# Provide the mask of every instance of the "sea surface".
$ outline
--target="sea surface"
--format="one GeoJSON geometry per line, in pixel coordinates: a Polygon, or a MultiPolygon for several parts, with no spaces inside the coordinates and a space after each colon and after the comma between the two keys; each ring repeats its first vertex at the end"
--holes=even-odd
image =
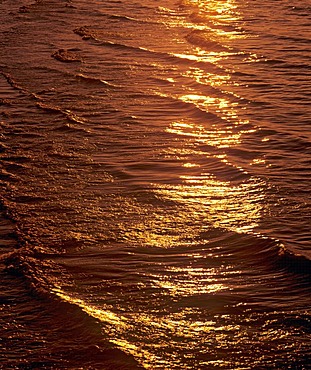
{"type": "Polygon", "coordinates": [[[154,370],[245,369],[311,369],[311,355],[311,0],[42,0],[32,1],[0,0],[0,365],[1,369],[148,369],[154,370]]]}

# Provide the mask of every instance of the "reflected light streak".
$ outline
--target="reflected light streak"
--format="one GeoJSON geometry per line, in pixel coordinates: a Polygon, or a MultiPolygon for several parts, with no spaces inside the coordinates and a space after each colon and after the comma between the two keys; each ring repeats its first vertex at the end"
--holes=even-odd
{"type": "MultiPolygon", "coordinates": [[[[192,15],[193,23],[188,24],[185,20],[179,19],[179,22],[185,27],[193,30],[189,36],[195,45],[199,45],[193,53],[196,57],[192,56],[187,59],[199,62],[206,62],[218,65],[220,61],[227,59],[237,54],[245,55],[242,51],[238,51],[234,46],[234,41],[238,39],[244,39],[248,37],[241,27],[241,16],[238,10],[238,6],[235,0],[217,1],[213,0],[209,1],[196,0],[190,1],[184,0],[183,4],[192,10],[192,15]]],[[[187,58],[185,55],[176,55],[182,58],[187,58]]]]}
{"type": "Polygon", "coordinates": [[[185,77],[189,77],[194,80],[198,83],[204,86],[205,85],[209,85],[217,88],[230,83],[231,77],[229,74],[222,74],[224,75],[210,73],[206,72],[199,68],[192,68],[184,74],[185,77]]]}
{"type": "Polygon", "coordinates": [[[170,291],[170,296],[177,296],[179,295],[184,297],[187,296],[191,296],[195,294],[201,294],[214,293],[222,290],[226,290],[228,288],[221,284],[210,284],[211,279],[207,279],[199,281],[195,280],[191,282],[182,280],[177,283],[175,282],[165,281],[165,280],[158,283],[159,286],[170,291]],[[198,287],[199,282],[201,285],[198,287]]]}
{"type": "Polygon", "coordinates": [[[221,0],[223,1],[215,0],[208,0],[210,1],[202,0],[182,0],[182,3],[187,6],[190,6],[198,11],[206,14],[210,17],[212,17],[215,19],[229,21],[231,22],[237,18],[237,7],[236,0],[221,0]]]}
{"type": "Polygon", "coordinates": [[[171,54],[174,56],[181,59],[186,59],[190,61],[194,61],[199,63],[203,63],[216,64],[216,66],[219,61],[230,58],[232,55],[237,54],[230,51],[224,51],[220,52],[212,51],[208,51],[208,52],[200,48],[197,48],[197,55],[191,54],[181,54],[177,53],[171,54]]]}
{"type": "MultiPolygon", "coordinates": [[[[103,322],[103,333],[104,331],[103,340],[107,335],[109,341],[125,352],[133,356],[147,369],[153,369],[155,364],[163,369],[168,368],[173,361],[178,365],[182,360],[168,350],[173,347],[180,351],[181,345],[187,347],[190,352],[197,340],[206,342],[208,336],[212,335],[211,339],[216,338],[221,339],[225,341],[228,336],[238,331],[240,326],[228,325],[220,325],[212,320],[201,321],[203,320],[193,321],[184,317],[188,314],[187,309],[174,313],[164,314],[156,309],[154,313],[146,314],[146,309],[142,312],[128,313],[127,317],[119,316],[108,310],[101,309],[93,306],[80,299],[75,298],[70,296],[59,288],[55,288],[51,291],[64,301],[79,307],[89,315],[103,322]],[[143,335],[145,339],[143,343],[140,341],[143,335]]],[[[190,370],[190,367],[182,367],[190,370]]]]}
{"type": "Polygon", "coordinates": [[[170,186],[164,187],[157,191],[163,196],[192,207],[191,213],[192,217],[201,216],[203,224],[208,226],[212,225],[216,228],[223,228],[239,232],[251,232],[257,226],[261,216],[263,193],[260,189],[260,185],[256,179],[248,183],[243,183],[235,186],[229,182],[218,180],[207,174],[199,176],[183,176],[184,185],[174,187],[170,186]]]}
{"type": "Polygon", "coordinates": [[[125,317],[116,315],[116,314],[109,310],[100,309],[89,304],[88,304],[81,299],[76,298],[72,297],[64,292],[59,288],[55,288],[51,291],[64,301],[71,304],[79,307],[85,312],[91,316],[101,321],[114,327],[116,327],[120,330],[127,330],[127,320],[125,317]]]}
{"type": "Polygon", "coordinates": [[[185,94],[178,98],[184,102],[193,104],[203,111],[210,112],[208,111],[216,112],[222,119],[227,120],[235,124],[248,123],[239,121],[238,117],[237,108],[240,104],[236,102],[231,102],[227,99],[224,98],[207,96],[195,94],[185,94]]]}
{"type": "MultiPolygon", "coordinates": [[[[195,149],[203,145],[220,149],[236,147],[242,144],[242,136],[256,131],[248,126],[249,121],[241,116],[242,108],[237,95],[220,89],[224,86],[234,85],[230,74],[222,67],[219,72],[207,72],[205,68],[191,66],[183,75],[188,78],[203,86],[210,86],[217,89],[215,93],[208,95],[189,87],[187,92],[172,97],[197,108],[202,112],[206,112],[215,115],[215,119],[202,116],[202,123],[193,122],[185,120],[181,122],[172,122],[166,131],[178,137],[189,138],[189,142],[193,144],[193,151],[182,166],[189,170],[189,174],[180,174],[181,184],[154,185],[156,193],[163,197],[183,204],[193,219],[198,219],[197,224],[222,228],[242,233],[251,232],[257,227],[263,211],[264,183],[256,178],[252,178],[241,168],[231,163],[223,151],[213,155],[195,149]],[[208,162],[203,160],[209,157],[219,159],[208,172],[208,162]],[[239,179],[239,170],[241,174],[240,181],[230,181],[231,176],[239,179]],[[219,172],[224,179],[220,179],[215,175],[219,172]],[[219,90],[223,93],[219,97],[219,90]],[[190,173],[194,170],[195,174],[190,173]]],[[[212,1],[194,0],[185,0],[181,3],[193,11],[191,16],[195,25],[205,26],[205,29],[197,29],[190,34],[190,40],[196,45],[189,54],[174,54],[179,58],[215,65],[238,52],[230,48],[234,40],[246,37],[240,27],[240,17],[235,0],[212,1]]],[[[262,159],[254,159],[252,165],[264,163],[262,159]]]]}
{"type": "MultiPolygon", "coordinates": [[[[219,281],[219,271],[215,269],[211,268],[185,267],[172,267],[168,266],[167,269],[168,276],[175,276],[173,281],[169,279],[165,276],[157,275],[154,276],[155,280],[154,282],[156,287],[159,287],[168,291],[169,296],[182,296],[182,297],[206,294],[213,293],[229,289],[230,288],[219,281]]],[[[226,272],[221,275],[224,280],[226,272]]],[[[203,256],[199,257],[203,259],[203,256]]]]}
{"type": "Polygon", "coordinates": [[[105,333],[110,336],[110,342],[116,345],[127,353],[132,355],[143,363],[146,368],[150,368],[150,364],[155,362],[156,358],[153,354],[141,346],[141,342],[135,343],[131,343],[123,337],[130,331],[135,331],[136,325],[136,320],[133,322],[123,316],[116,314],[109,310],[107,310],[93,306],[80,299],[72,297],[64,292],[61,288],[56,287],[51,291],[64,301],[68,303],[79,307],[90,316],[95,318],[105,324],[105,333]]]}
{"type": "Polygon", "coordinates": [[[171,127],[167,128],[167,132],[180,135],[181,136],[187,136],[190,138],[194,138],[199,143],[205,144],[219,148],[226,148],[230,147],[235,146],[241,143],[241,138],[243,134],[250,133],[255,130],[240,130],[239,132],[235,132],[230,128],[222,129],[218,129],[217,126],[213,126],[212,129],[208,130],[201,125],[191,124],[193,123],[186,124],[183,122],[174,122],[171,127]]]}

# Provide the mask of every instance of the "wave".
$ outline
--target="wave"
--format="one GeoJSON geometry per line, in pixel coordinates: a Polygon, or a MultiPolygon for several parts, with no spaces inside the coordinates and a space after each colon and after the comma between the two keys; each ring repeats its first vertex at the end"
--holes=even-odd
{"type": "Polygon", "coordinates": [[[296,273],[310,275],[311,273],[311,259],[310,257],[294,251],[290,250],[283,245],[281,243],[278,254],[280,266],[288,269],[296,273]]]}
{"type": "MultiPolygon", "coordinates": [[[[295,274],[305,278],[308,283],[311,270],[311,259],[286,248],[280,241],[258,234],[239,233],[218,228],[214,228],[202,233],[195,244],[171,248],[168,252],[158,248],[145,250],[141,248],[130,254],[123,253],[122,260],[137,258],[141,260],[144,253],[150,264],[164,258],[170,265],[182,255],[184,259],[186,255],[207,253],[214,267],[234,263],[240,265],[240,270],[254,269],[262,278],[265,274],[283,272],[295,274]],[[203,247],[202,242],[208,238],[209,242],[203,247]],[[212,251],[218,252],[214,257],[212,251]]],[[[14,276],[22,278],[31,294],[52,304],[56,304],[58,308],[66,312],[66,317],[70,313],[71,318],[82,317],[97,327],[100,321],[96,315],[96,310],[92,311],[81,299],[71,297],[62,291],[58,286],[57,276],[66,277],[67,284],[70,284],[71,276],[54,261],[61,256],[53,250],[40,247],[30,246],[23,238],[19,231],[15,230],[14,237],[19,247],[13,251],[1,255],[0,260],[6,266],[5,271],[14,276]]],[[[98,330],[99,336],[102,340],[102,333],[98,330]]]]}
{"type": "MultiPolygon", "coordinates": [[[[55,105],[50,104],[45,102],[38,94],[30,92],[25,88],[17,83],[12,77],[11,75],[1,71],[0,72],[6,79],[9,84],[15,89],[25,94],[33,100],[36,101],[36,106],[41,109],[47,112],[52,113],[59,114],[65,117],[70,123],[81,124],[86,124],[85,120],[75,114],[69,110],[63,109],[55,105]]],[[[87,131],[86,129],[80,127],[76,129],[87,131]]],[[[26,135],[28,133],[23,133],[26,135]]]]}
{"type": "Polygon", "coordinates": [[[121,88],[121,86],[112,83],[98,78],[85,75],[85,74],[80,73],[76,75],[77,78],[88,83],[92,83],[91,84],[103,86],[103,85],[110,88],[121,88]]]}
{"type": "Polygon", "coordinates": [[[190,20],[195,24],[201,24],[205,26],[203,27],[208,27],[213,28],[215,25],[208,16],[203,14],[203,13],[198,10],[199,11],[193,11],[189,16],[190,20]]]}
{"type": "Polygon", "coordinates": [[[203,123],[205,126],[209,126],[213,124],[217,124],[219,130],[224,127],[232,126],[231,125],[230,121],[217,112],[217,107],[209,107],[209,105],[204,103],[207,98],[203,95],[204,96],[189,95],[177,96],[162,94],[157,94],[155,95],[161,97],[166,100],[167,108],[165,108],[169,111],[181,113],[192,119],[198,119],[201,124],[203,123]]]}
{"type": "MultiPolygon", "coordinates": [[[[276,71],[280,71],[290,69],[288,70],[293,70],[296,72],[292,72],[304,76],[308,76],[310,75],[311,65],[308,63],[304,63],[300,60],[301,61],[290,62],[284,58],[284,59],[277,58],[277,59],[272,57],[271,55],[262,55],[257,59],[256,63],[260,65],[270,65],[275,68],[276,71]]],[[[300,48],[300,52],[307,52],[310,50],[308,49],[304,50],[300,48]]],[[[279,39],[286,39],[283,37],[279,37],[279,39]]],[[[291,41],[295,42],[297,41],[293,40],[291,41]]]]}
{"type": "Polygon", "coordinates": [[[214,51],[221,52],[226,51],[228,52],[233,50],[227,46],[223,45],[217,41],[213,40],[211,33],[206,31],[194,30],[185,37],[187,41],[194,45],[195,45],[206,48],[209,51],[214,51]]]}
{"type": "MultiPolygon", "coordinates": [[[[288,36],[280,35],[282,36],[277,36],[275,37],[279,40],[283,40],[287,42],[294,42],[296,45],[296,43],[309,45],[310,41],[310,39],[302,37],[292,36],[288,36]]],[[[309,50],[310,49],[305,49],[305,51],[309,50]]],[[[304,50],[302,49],[298,49],[302,51],[304,50]]]]}
{"type": "Polygon", "coordinates": [[[287,247],[279,240],[257,233],[245,233],[229,232],[218,228],[213,230],[208,230],[208,235],[204,233],[200,234],[202,238],[208,237],[210,239],[212,234],[214,240],[210,243],[210,247],[216,246],[222,243],[221,256],[222,259],[231,261],[234,259],[247,266],[252,267],[256,270],[263,270],[267,268],[277,273],[279,271],[291,272],[306,277],[306,282],[310,282],[308,277],[311,273],[311,256],[305,255],[287,247]]]}
{"type": "Polygon", "coordinates": [[[129,16],[117,14],[103,14],[109,19],[116,20],[124,22],[134,22],[135,24],[138,23],[138,24],[141,23],[143,24],[148,23],[148,24],[153,23],[149,20],[134,18],[129,16]]]}
{"type": "MultiPolygon", "coordinates": [[[[72,276],[56,261],[67,259],[52,249],[48,249],[42,246],[36,246],[17,229],[17,242],[19,248],[2,255],[0,259],[5,266],[5,273],[22,280],[25,284],[30,295],[39,299],[47,309],[51,318],[51,311],[56,318],[53,322],[53,329],[54,333],[66,326],[65,335],[75,343],[75,338],[83,337],[83,345],[70,342],[70,351],[61,353],[62,359],[70,364],[75,361],[80,364],[102,368],[106,366],[115,369],[140,369],[133,357],[110,345],[104,331],[110,326],[119,325],[119,317],[111,312],[96,308],[89,304],[75,293],[71,294],[65,292],[59,287],[58,276],[70,287],[72,276]]],[[[260,235],[255,235],[233,232],[219,228],[214,228],[200,234],[196,240],[190,244],[183,245],[165,250],[161,248],[130,248],[112,251],[113,255],[104,259],[113,263],[114,258],[123,266],[147,263],[148,269],[144,271],[146,275],[152,273],[149,268],[154,265],[161,266],[167,274],[166,266],[174,266],[182,261],[184,266],[194,262],[190,256],[199,255],[208,259],[208,266],[216,269],[222,266],[229,266],[233,264],[239,267],[239,275],[251,271],[257,273],[256,277],[273,276],[283,273],[286,278],[286,287],[292,286],[293,275],[288,277],[288,273],[294,274],[305,282],[309,282],[311,260],[288,250],[279,241],[260,235]]],[[[220,312],[227,313],[231,310],[235,313],[244,310],[234,307],[244,299],[242,294],[238,292],[233,295],[229,292],[217,292],[208,296],[211,307],[209,311],[216,314],[220,312]]],[[[205,296],[184,296],[179,303],[179,307],[191,305],[197,307],[205,302],[205,296]]],[[[81,252],[81,262],[90,259],[92,263],[98,259],[95,253],[89,256],[81,252]]],[[[252,295],[247,304],[259,304],[252,295]]],[[[104,254],[109,252],[99,252],[99,259],[104,254]]],[[[74,259],[78,261],[79,255],[75,255],[74,259]]],[[[124,272],[122,267],[120,271],[121,277],[124,272]]],[[[114,338],[109,338],[112,343],[114,338]]],[[[79,261],[79,272],[81,268],[79,261]]]]}
{"type": "MultiPolygon", "coordinates": [[[[44,110],[46,112],[55,114],[61,116],[65,118],[67,122],[61,122],[60,126],[58,126],[53,130],[74,131],[78,131],[83,132],[88,135],[89,133],[87,126],[89,122],[72,111],[68,109],[61,108],[61,107],[47,102],[39,94],[31,92],[16,82],[10,74],[0,71],[1,75],[5,78],[10,86],[14,89],[24,94],[34,101],[37,108],[44,110]]],[[[120,86],[115,85],[106,81],[88,76],[84,74],[80,73],[75,76],[79,80],[97,85],[98,84],[104,86],[110,89],[120,88],[120,86]]],[[[40,136],[40,134],[24,132],[20,134],[26,137],[33,137],[40,136]]]]}
{"type": "Polygon", "coordinates": [[[100,33],[96,29],[92,29],[91,26],[81,26],[81,27],[74,29],[74,32],[85,40],[93,40],[97,42],[101,45],[109,47],[114,48],[129,50],[133,50],[137,53],[138,52],[144,53],[149,52],[153,52],[142,47],[129,45],[123,43],[111,41],[109,40],[103,40],[101,37],[100,33]]]}
{"type": "Polygon", "coordinates": [[[58,126],[54,127],[54,131],[79,131],[88,134],[89,130],[85,127],[80,126],[85,125],[87,122],[85,120],[69,110],[65,110],[59,107],[39,101],[37,104],[38,107],[48,112],[56,113],[60,114],[65,117],[68,122],[68,123],[61,122],[60,126],[58,126]],[[78,124],[79,126],[73,126],[70,124],[78,124]]]}
{"type": "Polygon", "coordinates": [[[152,57],[152,59],[157,58],[162,60],[166,62],[170,62],[175,63],[179,65],[185,65],[190,66],[192,65],[201,66],[205,69],[209,69],[209,72],[214,71],[224,73],[224,68],[216,65],[201,57],[189,54],[181,54],[149,49],[144,47],[136,46],[114,41],[108,40],[103,40],[100,34],[91,28],[91,26],[82,26],[73,30],[73,31],[87,41],[92,40],[105,47],[113,48],[121,50],[126,50],[135,53],[135,59],[137,58],[137,54],[145,55],[148,58],[152,57]]]}
{"type": "Polygon", "coordinates": [[[59,61],[68,63],[77,62],[82,62],[81,56],[76,52],[72,50],[64,49],[59,49],[51,55],[54,58],[59,61]]]}
{"type": "Polygon", "coordinates": [[[286,7],[289,11],[294,13],[299,16],[306,17],[310,17],[311,7],[311,6],[308,6],[309,4],[305,6],[298,5],[300,6],[294,5],[296,6],[290,5],[286,6],[286,7]]]}
{"type": "MultiPolygon", "coordinates": [[[[43,336],[48,319],[53,321],[49,322],[49,334],[45,343],[49,348],[48,353],[44,357],[44,345],[40,344],[39,349],[40,364],[45,364],[59,368],[75,368],[83,365],[97,368],[118,369],[141,369],[136,360],[130,355],[112,345],[104,335],[102,329],[102,325],[99,319],[92,315],[74,299],[64,299],[59,292],[57,281],[52,277],[55,273],[63,275],[64,271],[50,260],[56,255],[51,251],[47,251],[40,247],[29,246],[23,242],[21,234],[14,233],[15,250],[8,252],[0,255],[0,273],[4,279],[15,286],[22,285],[18,282],[14,283],[17,278],[26,288],[28,292],[19,292],[19,298],[26,294],[31,296],[25,304],[19,305],[16,297],[15,310],[18,310],[20,316],[26,315],[30,319],[33,314],[39,331],[43,336]],[[35,311],[39,305],[45,314],[42,322],[35,311]],[[5,268],[1,269],[3,263],[5,268]],[[65,349],[67,345],[69,350],[65,349]]],[[[33,356],[27,356],[27,342],[23,341],[23,348],[24,354],[23,361],[19,360],[19,364],[27,360],[27,366],[37,366],[38,362],[33,360],[36,346],[35,342],[31,345],[33,356]]],[[[5,344],[5,334],[2,334],[2,343],[5,344]]],[[[28,337],[32,335],[30,328],[27,333],[28,337]]],[[[17,332],[15,336],[21,336],[17,332]]],[[[4,294],[3,299],[7,299],[4,294]]],[[[10,363],[14,363],[13,358],[10,363]]]]}

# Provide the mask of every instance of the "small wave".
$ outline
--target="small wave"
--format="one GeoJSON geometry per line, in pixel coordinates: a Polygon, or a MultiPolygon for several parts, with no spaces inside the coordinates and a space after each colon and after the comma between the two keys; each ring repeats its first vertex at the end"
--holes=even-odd
{"type": "MultiPolygon", "coordinates": [[[[310,64],[296,63],[291,63],[285,62],[287,63],[284,63],[280,66],[277,68],[281,69],[298,70],[298,74],[302,76],[304,75],[309,76],[310,76],[311,69],[311,65],[310,64]],[[306,72],[302,72],[305,71],[307,71],[306,72]],[[307,72],[307,74],[305,73],[307,72]]],[[[310,50],[305,50],[308,51],[310,50]]]]}
{"type": "Polygon", "coordinates": [[[134,18],[129,16],[116,14],[108,14],[106,15],[108,19],[116,20],[124,22],[128,22],[141,23],[150,23],[150,21],[149,20],[134,18]]]}
{"type": "Polygon", "coordinates": [[[62,109],[56,106],[45,104],[47,103],[41,102],[37,102],[37,106],[47,112],[52,113],[58,113],[62,114],[63,113],[62,109]]]}
{"type": "Polygon", "coordinates": [[[135,52],[147,52],[148,50],[144,48],[140,47],[137,47],[121,43],[108,40],[104,40],[102,39],[100,33],[88,26],[83,26],[78,28],[74,29],[74,32],[80,36],[85,40],[93,40],[100,43],[101,45],[114,48],[122,49],[135,50],[135,52]]]}
{"type": "Polygon", "coordinates": [[[81,27],[74,29],[73,32],[80,36],[84,39],[86,40],[89,39],[96,39],[94,34],[93,33],[89,28],[88,26],[81,26],[81,27]]]}
{"type": "Polygon", "coordinates": [[[296,6],[290,5],[286,7],[290,10],[290,12],[296,13],[295,14],[296,16],[303,17],[310,17],[311,10],[311,6],[296,6]]]}
{"type": "Polygon", "coordinates": [[[7,146],[5,144],[1,143],[0,144],[0,153],[2,153],[6,151],[7,150],[7,146]]]}
{"type": "Polygon", "coordinates": [[[215,113],[208,111],[208,109],[202,106],[201,107],[199,102],[193,101],[184,100],[177,96],[159,95],[164,98],[169,102],[170,101],[172,106],[180,112],[187,113],[188,117],[195,118],[204,119],[207,123],[211,124],[216,123],[226,125],[229,123],[225,119],[219,116],[215,113]]]}
{"type": "Polygon", "coordinates": [[[2,71],[0,71],[0,73],[7,81],[10,86],[17,90],[21,91],[25,93],[28,93],[28,91],[26,90],[14,80],[12,76],[8,73],[6,73],[2,71]]]}
{"type": "Polygon", "coordinates": [[[182,64],[191,65],[201,65],[205,68],[210,68],[213,70],[224,72],[223,68],[219,67],[199,56],[183,54],[179,54],[154,50],[143,47],[130,45],[122,43],[109,40],[103,40],[99,34],[97,34],[96,30],[92,30],[89,26],[82,26],[82,27],[75,29],[74,32],[79,35],[85,40],[92,40],[97,42],[101,45],[107,47],[123,50],[131,51],[135,52],[135,59],[138,53],[144,55],[149,58],[151,56],[154,58],[158,58],[167,62],[171,62],[182,65],[182,64]]]}
{"type": "Polygon", "coordinates": [[[75,62],[80,62],[82,61],[81,57],[77,53],[70,50],[64,49],[59,49],[51,55],[53,58],[59,61],[68,63],[75,62]]]}
{"type": "MultiPolygon", "coordinates": [[[[258,132],[261,138],[268,138],[269,140],[261,143],[262,148],[266,150],[271,150],[271,148],[280,150],[284,150],[285,153],[289,150],[295,153],[299,152],[311,155],[311,143],[309,138],[305,136],[301,135],[300,136],[286,132],[282,130],[276,131],[276,130],[264,127],[261,127],[258,132]]],[[[275,151],[274,156],[278,155],[275,151]]],[[[284,157],[284,153],[280,154],[284,157]]],[[[308,169],[310,167],[305,167],[308,169]]]]}
{"type": "Polygon", "coordinates": [[[219,43],[219,42],[212,39],[212,35],[209,32],[205,31],[195,30],[186,36],[186,40],[192,44],[195,45],[206,48],[209,51],[230,51],[230,48],[226,46],[219,43]]]}
{"type": "Polygon", "coordinates": [[[112,15],[108,15],[106,16],[110,19],[116,19],[124,21],[137,21],[137,19],[127,16],[123,15],[115,14],[110,14],[112,15]]]}
{"type": "Polygon", "coordinates": [[[283,40],[293,43],[291,42],[305,44],[309,45],[310,43],[310,39],[308,38],[299,37],[295,36],[296,37],[291,36],[287,36],[281,35],[283,36],[278,36],[277,39],[282,40],[283,40]]]}
{"type": "Polygon", "coordinates": [[[43,102],[40,101],[36,103],[38,107],[48,112],[56,113],[60,114],[66,118],[68,122],[69,123],[64,123],[60,126],[59,126],[53,129],[59,132],[59,130],[63,131],[70,131],[72,130],[77,131],[81,131],[85,133],[89,133],[89,130],[84,127],[79,126],[79,127],[74,126],[70,125],[70,123],[83,125],[87,122],[84,119],[78,116],[73,112],[69,110],[64,110],[61,108],[57,106],[47,104],[43,102]]]}
{"type": "MultiPolygon", "coordinates": [[[[55,293],[60,288],[55,288],[55,282],[51,281],[46,277],[50,275],[47,270],[55,269],[55,265],[45,259],[49,256],[41,249],[37,248],[31,251],[26,246],[19,249],[1,256],[1,260],[6,266],[4,272],[13,277],[10,279],[22,279],[29,291],[31,296],[26,306],[28,309],[27,316],[32,314],[31,308],[36,304],[36,299],[39,299],[41,309],[47,312],[45,316],[53,319],[52,323],[47,320],[39,324],[40,333],[44,332],[41,326],[46,324],[53,325],[53,329],[49,336],[53,336],[57,335],[58,340],[54,344],[50,343],[48,358],[45,358],[41,345],[40,357],[41,362],[54,363],[61,368],[66,364],[66,368],[69,366],[79,367],[83,365],[88,367],[121,369],[141,369],[133,357],[127,354],[121,350],[111,345],[103,335],[99,319],[87,312],[73,300],[64,300],[60,295],[55,293]],[[58,343],[64,342],[70,345],[70,350],[64,350],[58,343]],[[75,339],[83,337],[83,346],[75,339]],[[51,350],[55,357],[50,358],[51,350]]],[[[32,364],[33,358],[28,359],[26,353],[27,365],[32,364]]],[[[23,313],[24,306],[17,306],[16,309],[23,313]]],[[[31,331],[26,334],[31,335],[31,331]]]]}
{"type": "Polygon", "coordinates": [[[281,245],[278,253],[280,261],[280,265],[293,271],[296,273],[302,274],[306,274],[310,275],[311,273],[311,259],[307,256],[290,250],[282,245],[281,245]]]}
{"type": "Polygon", "coordinates": [[[157,10],[159,14],[164,15],[166,15],[170,17],[183,17],[188,15],[189,13],[188,11],[181,8],[181,6],[178,10],[170,9],[165,7],[159,6],[157,10]]]}
{"type": "Polygon", "coordinates": [[[190,19],[193,23],[197,24],[201,24],[205,26],[213,27],[214,25],[212,21],[211,22],[210,17],[206,16],[199,11],[195,11],[190,14],[190,19]]]}
{"type": "Polygon", "coordinates": [[[111,88],[118,88],[122,86],[117,85],[112,83],[95,77],[87,76],[84,74],[80,73],[75,76],[83,81],[97,85],[97,84],[101,86],[103,85],[108,87],[111,88]]]}
{"type": "MultiPolygon", "coordinates": [[[[217,247],[220,242],[223,246],[221,249],[221,257],[225,260],[236,260],[242,265],[249,266],[254,268],[259,271],[262,269],[270,269],[276,273],[278,270],[285,271],[304,276],[305,275],[310,275],[311,271],[311,260],[308,256],[297,253],[284,246],[284,244],[279,240],[261,234],[229,232],[219,228],[213,231],[209,230],[209,238],[212,232],[214,239],[210,244],[210,248],[217,247]]],[[[204,238],[206,234],[202,233],[201,237],[204,238]]]]}
{"type": "Polygon", "coordinates": [[[0,169],[0,178],[2,181],[9,182],[15,182],[17,181],[17,177],[13,174],[9,172],[4,169],[0,169]]]}
{"type": "Polygon", "coordinates": [[[10,172],[19,173],[24,173],[28,171],[29,169],[29,167],[21,163],[18,163],[10,161],[7,157],[6,160],[2,162],[2,165],[5,169],[6,170],[10,172]]]}
{"type": "MultiPolygon", "coordinates": [[[[70,132],[80,132],[84,134],[89,133],[89,130],[80,127],[76,127],[72,125],[71,125],[68,123],[63,123],[53,128],[52,131],[59,132],[65,132],[63,133],[70,132]]],[[[73,120],[73,123],[75,123],[75,120],[73,120]]]]}

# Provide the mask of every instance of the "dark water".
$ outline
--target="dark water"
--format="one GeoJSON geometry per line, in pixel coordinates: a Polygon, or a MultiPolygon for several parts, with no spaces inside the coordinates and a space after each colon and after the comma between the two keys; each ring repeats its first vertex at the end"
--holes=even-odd
{"type": "Polygon", "coordinates": [[[311,240],[310,226],[311,84],[311,2],[306,0],[294,1],[199,0],[25,1],[1,0],[0,5],[0,114],[1,124],[0,151],[1,181],[0,366],[5,369],[135,369],[309,369],[311,354],[310,278],[311,240]]]}

